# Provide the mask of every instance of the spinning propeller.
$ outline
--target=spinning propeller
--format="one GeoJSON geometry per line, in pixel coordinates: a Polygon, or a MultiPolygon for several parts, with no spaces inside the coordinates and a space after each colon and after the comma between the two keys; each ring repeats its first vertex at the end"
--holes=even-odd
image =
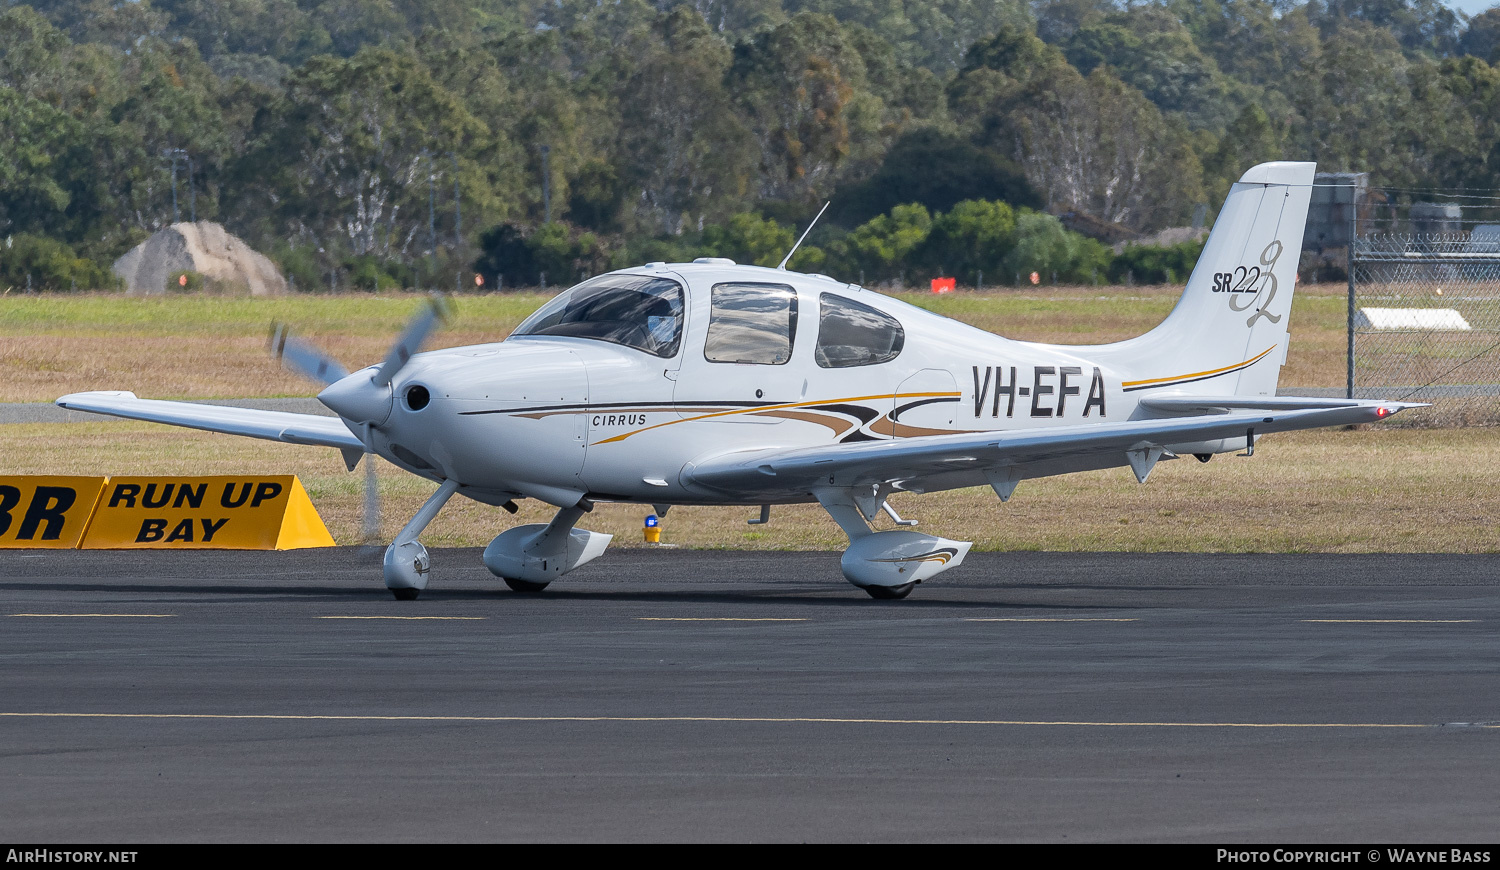
{"type": "MultiPolygon", "coordinates": [[[[449,318],[453,306],[443,297],[434,294],[409,322],[384,359],[368,376],[354,376],[337,361],[312,344],[292,336],[286,324],[272,324],[269,348],[285,368],[325,387],[318,397],[322,403],[356,428],[367,457],[374,454],[372,430],[380,427],[389,416],[393,400],[390,384],[435,328],[449,318]]],[[[365,460],[363,538],[366,543],[377,543],[379,536],[378,484],[373,457],[365,460]]],[[[351,469],[358,460],[347,457],[351,469]]]]}

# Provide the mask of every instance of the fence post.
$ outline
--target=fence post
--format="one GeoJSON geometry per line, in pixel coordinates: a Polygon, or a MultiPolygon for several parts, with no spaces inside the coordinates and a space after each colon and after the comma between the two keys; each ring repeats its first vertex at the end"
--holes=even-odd
{"type": "Polygon", "coordinates": [[[1349,239],[1346,251],[1347,297],[1346,329],[1347,333],[1346,398],[1354,399],[1355,354],[1355,243],[1357,224],[1357,187],[1351,179],[1351,189],[1349,239]]]}

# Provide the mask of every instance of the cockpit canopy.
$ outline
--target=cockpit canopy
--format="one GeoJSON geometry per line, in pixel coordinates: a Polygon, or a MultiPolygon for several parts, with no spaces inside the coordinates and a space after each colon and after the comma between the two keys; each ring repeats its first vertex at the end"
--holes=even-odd
{"type": "Polygon", "coordinates": [[[524,321],[514,332],[514,336],[564,336],[596,339],[632,348],[662,358],[674,358],[680,347],[683,323],[684,295],[682,287],[673,280],[650,276],[607,274],[587,281],[557,296],[524,321]]]}
{"type": "MultiPolygon", "coordinates": [[[[677,280],[659,276],[610,273],[583,282],[546,303],[515,330],[512,337],[556,336],[599,340],[627,347],[664,359],[676,358],[683,344],[685,289],[677,280]]],[[[701,289],[709,298],[706,338],[700,351],[709,363],[782,365],[792,360],[799,317],[799,291],[788,283],[747,279],[719,281],[701,289]]],[[[884,311],[835,293],[822,292],[817,295],[817,335],[811,358],[820,368],[844,368],[876,365],[894,360],[902,351],[906,335],[900,321],[884,311]]]]}

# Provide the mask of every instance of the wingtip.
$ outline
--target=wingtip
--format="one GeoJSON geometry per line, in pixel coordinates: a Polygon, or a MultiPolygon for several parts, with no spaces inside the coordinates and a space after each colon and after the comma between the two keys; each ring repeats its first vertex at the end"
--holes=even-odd
{"type": "Polygon", "coordinates": [[[55,400],[54,404],[66,408],[69,403],[91,399],[108,398],[139,399],[137,395],[130,391],[87,391],[76,393],[68,394],[55,400]]]}
{"type": "Polygon", "coordinates": [[[1383,402],[1373,407],[1376,419],[1381,420],[1388,418],[1402,411],[1419,408],[1430,407],[1432,403],[1388,402],[1383,402]]]}

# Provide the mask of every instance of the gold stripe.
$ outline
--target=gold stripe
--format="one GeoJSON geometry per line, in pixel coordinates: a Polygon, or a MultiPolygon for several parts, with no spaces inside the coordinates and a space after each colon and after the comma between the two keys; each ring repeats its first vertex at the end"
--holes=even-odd
{"type": "Polygon", "coordinates": [[[866,561],[881,563],[892,563],[921,562],[938,561],[943,565],[952,557],[948,554],[936,554],[932,555],[908,557],[877,559],[869,559],[866,561]]]}
{"type": "MultiPolygon", "coordinates": [[[[400,722],[545,723],[565,722],[634,723],[753,723],[782,724],[911,725],[1127,727],[1290,729],[1432,729],[1445,727],[1441,724],[1421,723],[1319,722],[1289,723],[1273,722],[1085,721],[1059,720],[948,719],[810,717],[657,716],[542,716],[340,715],[249,714],[122,713],[0,712],[0,717],[32,718],[229,720],[400,722]]],[[[1482,724],[1475,727],[1497,729],[1500,725],[1482,724]]]]}
{"type": "Polygon", "coordinates": [[[1129,387],[1206,377],[1226,373],[1234,369],[1253,364],[1266,356],[1274,349],[1275,345],[1255,357],[1245,361],[1218,369],[1189,374],[1121,383],[1123,387],[1129,387]]]}
{"type": "Polygon", "coordinates": [[[655,406],[641,407],[633,406],[626,410],[602,410],[586,408],[525,413],[519,413],[512,415],[523,418],[540,420],[551,416],[568,415],[585,415],[636,414],[675,412],[675,407],[661,407],[655,406]]]}
{"type": "Polygon", "coordinates": [[[932,435],[966,434],[971,430],[947,430],[917,427],[891,420],[888,415],[880,418],[870,425],[870,431],[880,434],[898,438],[917,437],[932,435]]]}
{"type": "Polygon", "coordinates": [[[784,419],[793,419],[825,426],[833,431],[835,438],[840,437],[856,425],[842,417],[827,413],[790,410],[780,410],[757,412],[756,416],[774,417],[784,419]]]}
{"type": "MultiPolygon", "coordinates": [[[[808,407],[827,404],[866,401],[881,399],[894,399],[894,393],[867,396],[832,399],[764,406],[712,413],[669,421],[629,432],[593,443],[590,446],[621,441],[637,434],[666,426],[737,414],[762,413],[769,411],[808,407]]],[[[962,397],[962,392],[929,392],[923,393],[900,394],[904,397],[962,397]]]]}

